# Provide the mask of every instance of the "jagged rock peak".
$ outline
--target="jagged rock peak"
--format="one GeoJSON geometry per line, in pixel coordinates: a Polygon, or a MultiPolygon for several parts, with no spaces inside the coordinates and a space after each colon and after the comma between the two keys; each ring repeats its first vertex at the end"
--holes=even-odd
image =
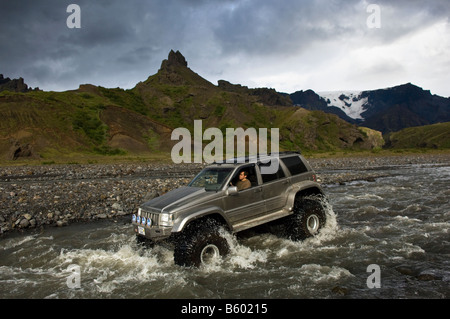
{"type": "Polygon", "coordinates": [[[168,67],[177,66],[177,65],[186,67],[189,65],[188,64],[184,56],[178,51],[174,52],[172,49],[169,54],[168,59],[162,61],[161,69],[167,68],[168,67]]]}
{"type": "MultiPolygon", "coordinates": [[[[23,92],[23,93],[28,92],[33,90],[32,88],[28,88],[28,85],[24,83],[24,79],[21,77],[18,79],[12,79],[12,80],[8,77],[4,78],[3,74],[0,74],[0,92],[2,91],[23,92]]],[[[39,90],[39,88],[35,88],[34,90],[39,90]]]]}

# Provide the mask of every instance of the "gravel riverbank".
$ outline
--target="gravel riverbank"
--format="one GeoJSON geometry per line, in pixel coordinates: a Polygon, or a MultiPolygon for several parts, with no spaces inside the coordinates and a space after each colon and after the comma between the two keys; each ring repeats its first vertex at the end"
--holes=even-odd
{"type": "MultiPolygon", "coordinates": [[[[139,204],[147,200],[188,183],[202,167],[198,164],[180,165],[170,165],[150,163],[129,163],[125,164],[54,165],[7,167],[0,167],[0,235],[17,230],[21,231],[47,226],[66,226],[75,222],[103,219],[111,219],[131,214],[136,211],[139,204]]],[[[320,159],[309,159],[310,163],[316,171],[321,184],[336,184],[357,180],[373,180],[381,176],[380,169],[399,165],[422,164],[450,164],[450,154],[416,154],[416,155],[381,157],[363,157],[320,159]]]]}

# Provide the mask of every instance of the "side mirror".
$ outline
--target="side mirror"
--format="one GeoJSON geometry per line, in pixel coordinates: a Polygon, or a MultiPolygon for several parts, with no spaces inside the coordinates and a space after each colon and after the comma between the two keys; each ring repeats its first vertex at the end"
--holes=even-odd
{"type": "Polygon", "coordinates": [[[229,186],[227,190],[227,195],[234,195],[238,194],[238,191],[237,186],[229,186]]]}

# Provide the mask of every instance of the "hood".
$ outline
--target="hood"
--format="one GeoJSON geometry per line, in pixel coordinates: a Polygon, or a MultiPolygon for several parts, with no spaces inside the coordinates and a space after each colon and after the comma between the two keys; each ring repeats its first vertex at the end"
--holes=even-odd
{"type": "Polygon", "coordinates": [[[177,208],[187,203],[186,201],[189,200],[189,203],[198,198],[207,196],[209,192],[207,193],[204,188],[190,187],[185,186],[171,191],[159,197],[157,197],[141,205],[142,209],[147,209],[163,211],[168,212],[173,209],[177,208]]]}

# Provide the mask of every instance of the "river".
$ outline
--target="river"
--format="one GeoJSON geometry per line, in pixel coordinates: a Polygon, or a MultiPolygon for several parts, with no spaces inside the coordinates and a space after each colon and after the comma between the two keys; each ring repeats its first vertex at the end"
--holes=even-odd
{"type": "Polygon", "coordinates": [[[382,177],[369,182],[361,180],[337,185],[323,185],[331,203],[327,210],[328,219],[325,227],[317,237],[300,242],[293,242],[268,233],[249,232],[236,236],[228,236],[232,252],[220,263],[207,268],[189,269],[174,265],[171,247],[158,246],[145,248],[136,245],[129,218],[76,224],[66,227],[49,227],[39,231],[8,235],[0,239],[0,299],[19,298],[76,298],[223,299],[247,299],[346,298],[350,299],[397,298],[445,299],[450,297],[450,239],[449,235],[450,205],[450,165],[421,164],[381,168],[382,177]]]}

